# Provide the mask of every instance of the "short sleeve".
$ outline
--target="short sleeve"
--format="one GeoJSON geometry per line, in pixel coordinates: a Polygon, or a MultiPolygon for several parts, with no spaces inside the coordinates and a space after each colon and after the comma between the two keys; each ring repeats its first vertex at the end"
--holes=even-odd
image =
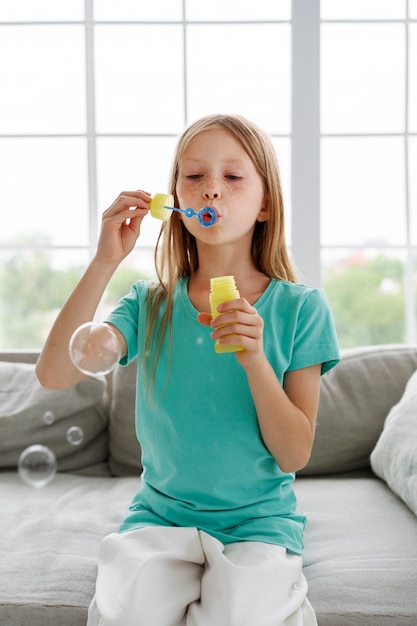
{"type": "Polygon", "coordinates": [[[105,321],[115,326],[121,332],[125,339],[127,346],[127,354],[120,361],[120,365],[127,365],[138,355],[138,326],[140,322],[140,312],[144,310],[144,306],[148,291],[148,284],[144,281],[140,281],[133,285],[128,295],[121,299],[115,309],[106,317],[105,321]]]}
{"type": "Polygon", "coordinates": [[[340,356],[338,343],[333,316],[325,294],[320,290],[312,288],[307,294],[299,309],[292,357],[289,371],[311,366],[320,363],[322,364],[321,374],[324,374],[335,366],[340,360],[340,356]]]}

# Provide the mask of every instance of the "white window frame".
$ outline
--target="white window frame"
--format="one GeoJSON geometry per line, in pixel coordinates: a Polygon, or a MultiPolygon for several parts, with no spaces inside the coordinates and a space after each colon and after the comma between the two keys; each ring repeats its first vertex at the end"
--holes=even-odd
{"type": "MultiPolygon", "coordinates": [[[[320,20],[320,0],[292,0],[291,26],[292,30],[292,92],[291,103],[292,127],[289,136],[291,144],[291,252],[301,281],[321,288],[321,251],[330,248],[321,246],[320,233],[320,145],[322,137],[342,137],[342,134],[321,134],[320,128],[320,24],[339,20],[320,20]]],[[[88,159],[89,241],[88,248],[91,256],[95,251],[100,210],[98,205],[96,141],[98,136],[95,123],[95,97],[94,34],[95,24],[93,10],[93,0],[85,0],[85,19],[74,22],[61,21],[32,23],[62,24],[75,23],[85,25],[87,117],[86,135],[73,135],[86,138],[88,159]]],[[[397,247],[405,251],[407,260],[405,274],[406,298],[407,342],[416,342],[415,315],[416,307],[413,264],[417,249],[412,243],[410,233],[410,171],[408,145],[410,136],[416,137],[417,133],[409,132],[408,94],[409,90],[409,27],[417,21],[409,17],[409,0],[406,0],[406,20],[352,20],[358,23],[381,21],[388,22],[400,22],[405,24],[405,51],[406,65],[404,127],[404,132],[389,135],[401,137],[404,143],[405,166],[404,171],[407,237],[405,244],[397,247]]],[[[185,97],[187,92],[186,49],[184,45],[184,83],[185,97]]],[[[187,125],[187,97],[184,101],[184,125],[187,125]]],[[[40,135],[2,135],[9,137],[39,137],[40,135]]],[[[348,136],[381,136],[378,132],[348,136]]],[[[187,22],[183,19],[184,44],[187,22]]],[[[60,137],[59,133],[47,136],[60,137]]]]}

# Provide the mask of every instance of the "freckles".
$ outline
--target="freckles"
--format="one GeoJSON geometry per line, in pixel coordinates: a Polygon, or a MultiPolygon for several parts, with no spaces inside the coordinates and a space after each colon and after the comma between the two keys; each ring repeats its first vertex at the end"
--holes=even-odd
{"type": "Polygon", "coordinates": [[[196,185],[195,181],[193,182],[183,182],[181,185],[181,190],[183,196],[185,194],[190,195],[194,195],[200,191],[201,187],[201,183],[196,185]]]}
{"type": "Polygon", "coordinates": [[[183,182],[179,186],[178,184],[176,191],[177,196],[179,205],[179,208],[186,208],[185,205],[188,202],[187,207],[190,203],[190,198],[192,198],[194,192],[193,185],[183,182]],[[185,198],[189,198],[186,202],[185,198]]]}
{"type": "Polygon", "coordinates": [[[224,189],[224,190],[229,196],[233,196],[235,195],[237,191],[236,188],[231,185],[227,185],[227,183],[224,189]]]}

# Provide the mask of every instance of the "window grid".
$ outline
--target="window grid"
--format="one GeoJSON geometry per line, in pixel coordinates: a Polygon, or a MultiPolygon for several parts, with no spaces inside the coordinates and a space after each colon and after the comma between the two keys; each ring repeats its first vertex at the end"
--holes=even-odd
{"type": "MultiPolygon", "coordinates": [[[[405,2],[405,19],[370,19],[320,19],[320,24],[403,24],[405,29],[404,36],[404,52],[405,58],[404,71],[405,75],[404,114],[404,125],[403,132],[338,133],[326,133],[320,132],[320,138],[333,137],[341,138],[346,137],[398,137],[403,139],[404,163],[404,182],[405,196],[404,203],[406,234],[405,245],[379,245],[378,249],[384,250],[395,249],[405,251],[406,256],[404,277],[405,293],[406,342],[416,343],[416,303],[414,265],[417,252],[417,246],[412,244],[411,235],[410,175],[409,150],[409,137],[417,137],[417,133],[409,131],[409,102],[410,80],[410,25],[417,20],[410,18],[409,0],[405,2]]],[[[335,249],[343,247],[345,249],[364,249],[363,245],[327,245],[320,246],[322,252],[326,249],[335,249]]],[[[317,262],[318,257],[314,254],[314,258],[317,262]]]]}
{"type": "MultiPolygon", "coordinates": [[[[417,21],[409,16],[409,2],[406,1],[406,19],[380,19],[336,20],[320,18],[320,0],[293,0],[291,24],[292,28],[292,131],[288,134],[274,134],[273,137],[289,137],[291,141],[292,201],[292,235],[291,246],[294,259],[304,281],[313,285],[321,286],[321,251],[342,246],[320,245],[320,140],[327,137],[398,137],[403,138],[406,228],[406,245],[386,245],[387,249],[405,250],[407,259],[405,272],[406,298],[407,341],[416,342],[415,319],[414,258],[417,252],[417,246],[412,244],[411,229],[409,137],[417,137],[417,133],[409,131],[409,100],[410,26],[417,21]],[[405,24],[405,96],[404,131],[399,133],[322,133],[320,129],[320,25],[333,23],[354,24],[376,23],[405,24]]],[[[85,25],[86,59],[87,127],[85,133],[58,133],[2,134],[0,137],[13,138],[74,137],[85,138],[88,158],[89,244],[90,256],[94,252],[98,230],[97,173],[96,140],[100,137],[176,137],[169,133],[97,133],[95,126],[94,51],[94,31],[96,25],[142,24],[146,25],[183,24],[184,61],[184,125],[188,124],[187,87],[187,48],[186,33],[188,25],[201,24],[226,24],[271,23],[271,20],[223,22],[219,20],[203,21],[186,19],[185,0],[183,4],[183,19],[178,21],[94,21],[93,0],[85,0],[85,20],[24,22],[2,22],[1,25],[85,25]]],[[[50,249],[85,249],[85,246],[63,246],[51,245],[50,249]]],[[[364,248],[358,245],[342,245],[347,249],[364,248]]],[[[274,20],[274,23],[288,23],[288,20],[274,20]]]]}
{"type": "MultiPolygon", "coordinates": [[[[85,0],[85,18],[81,20],[62,20],[0,21],[0,26],[45,26],[80,25],[85,28],[86,97],[86,133],[14,133],[0,134],[0,138],[81,138],[86,140],[88,172],[89,239],[88,250],[91,258],[95,250],[99,223],[98,190],[97,161],[97,138],[111,138],[135,137],[148,138],[167,137],[177,138],[177,133],[115,132],[96,132],[94,36],[96,26],[129,25],[157,26],[177,24],[182,25],[183,36],[184,100],[183,123],[184,128],[189,122],[187,92],[187,27],[193,25],[221,25],[274,24],[289,23],[289,20],[280,19],[272,20],[192,20],[186,18],[186,0],[182,3],[183,18],[179,20],[100,20],[94,18],[94,0],[85,0]]],[[[86,245],[62,245],[51,244],[38,247],[42,249],[58,250],[86,250],[86,245]]],[[[290,137],[292,134],[278,133],[272,133],[271,137],[290,137]]],[[[37,249],[36,244],[31,244],[30,249],[37,249]]],[[[150,246],[143,245],[140,247],[150,249],[150,246]]],[[[28,250],[27,245],[21,247],[28,250]]],[[[14,244],[11,249],[17,249],[14,244]]],[[[7,245],[2,249],[8,249],[7,245]]]]}

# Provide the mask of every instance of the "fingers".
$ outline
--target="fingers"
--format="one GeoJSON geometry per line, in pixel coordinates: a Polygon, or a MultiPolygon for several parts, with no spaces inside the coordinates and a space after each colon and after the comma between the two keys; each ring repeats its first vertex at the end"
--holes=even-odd
{"type": "Polygon", "coordinates": [[[212,319],[213,319],[211,314],[209,313],[201,312],[203,313],[199,313],[197,317],[198,322],[206,326],[210,326],[212,319]]]}
{"type": "Polygon", "coordinates": [[[120,221],[134,217],[144,217],[149,210],[149,206],[151,199],[151,194],[141,190],[134,191],[125,191],[121,193],[113,203],[103,214],[103,219],[109,218],[117,215],[120,221]]]}
{"type": "Polygon", "coordinates": [[[113,264],[119,263],[124,258],[132,251],[140,234],[141,222],[149,210],[149,205],[151,198],[150,194],[142,190],[122,192],[108,209],[103,213],[102,217],[101,230],[97,250],[97,257],[113,264]]]}
{"type": "Polygon", "coordinates": [[[259,315],[256,309],[249,304],[245,299],[238,299],[225,303],[218,307],[220,314],[209,323],[213,330],[211,337],[215,340],[219,339],[223,343],[228,343],[241,345],[248,349],[257,350],[262,348],[263,334],[263,320],[259,315]]]}

